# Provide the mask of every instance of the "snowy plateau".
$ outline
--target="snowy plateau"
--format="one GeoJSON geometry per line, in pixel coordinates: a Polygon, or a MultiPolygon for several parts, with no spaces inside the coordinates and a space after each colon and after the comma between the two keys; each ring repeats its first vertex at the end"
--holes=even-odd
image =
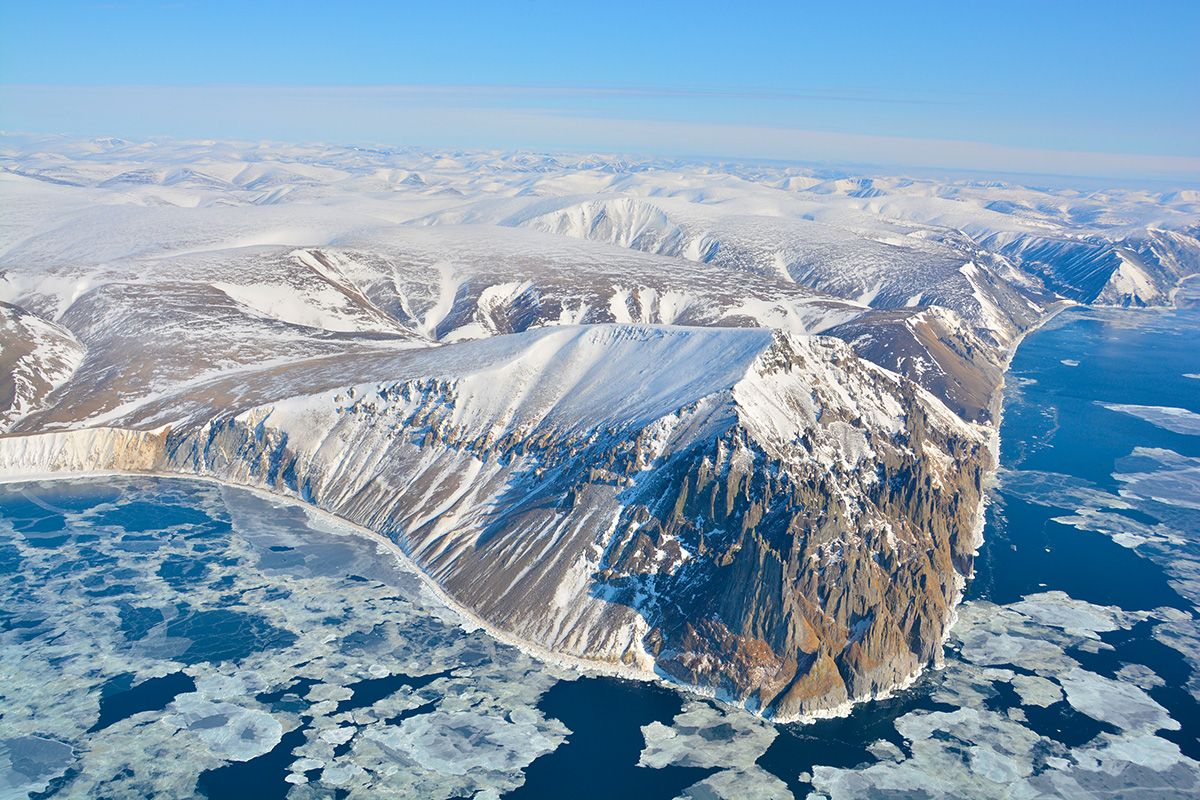
{"type": "MultiPolygon", "coordinates": [[[[201,476],[298,499],[387,538],[420,569],[440,598],[497,637],[550,660],[678,685],[781,721],[826,716],[904,685],[940,659],[981,538],[986,494],[996,469],[1001,387],[1020,338],[1067,304],[1167,306],[1181,280],[1200,271],[1200,191],[1078,191],[993,182],[872,176],[778,165],[208,142],[10,137],[0,139],[0,474],[8,480],[57,473],[121,472],[201,476]]],[[[1166,420],[1194,430],[1194,414],[1166,420]]]]}

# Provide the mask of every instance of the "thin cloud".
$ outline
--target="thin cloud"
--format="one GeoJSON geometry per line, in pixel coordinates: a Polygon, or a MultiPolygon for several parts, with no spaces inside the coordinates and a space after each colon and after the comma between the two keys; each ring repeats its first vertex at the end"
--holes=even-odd
{"type": "MultiPolygon", "coordinates": [[[[584,103],[557,103],[554,87],[521,87],[529,101],[523,105],[483,87],[365,87],[163,86],[129,87],[0,86],[0,128],[92,135],[154,136],[356,142],[373,141],[432,147],[495,148],[647,153],[664,156],[743,158],[1067,175],[1180,181],[1191,184],[1200,181],[1200,157],[1030,148],[991,142],[836,132],[812,126],[663,118],[656,108],[604,108],[584,103]]],[[[647,92],[651,90],[595,89],[599,92],[647,92]]]]}

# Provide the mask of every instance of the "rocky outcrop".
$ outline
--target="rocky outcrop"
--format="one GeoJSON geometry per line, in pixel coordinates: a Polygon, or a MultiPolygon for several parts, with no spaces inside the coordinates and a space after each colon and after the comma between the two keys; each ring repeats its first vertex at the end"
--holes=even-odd
{"type": "Polygon", "coordinates": [[[35,476],[57,473],[152,472],[166,468],[165,449],[165,436],[159,433],[115,428],[97,427],[21,436],[0,437],[0,472],[10,477],[35,476]]]}

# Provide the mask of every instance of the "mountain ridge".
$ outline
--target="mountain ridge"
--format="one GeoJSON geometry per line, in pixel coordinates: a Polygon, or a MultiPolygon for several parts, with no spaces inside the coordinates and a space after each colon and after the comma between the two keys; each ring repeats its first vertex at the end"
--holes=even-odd
{"type": "MultiPolygon", "coordinates": [[[[937,662],[978,543],[987,486],[995,467],[1000,391],[1012,351],[1027,332],[1068,302],[1170,303],[1170,286],[1200,269],[1196,198],[1126,190],[1088,194],[995,184],[829,175],[793,167],[714,166],[463,153],[164,142],[149,146],[56,142],[56,149],[0,148],[0,185],[25,201],[8,209],[0,233],[0,303],[59,334],[64,361],[34,360],[39,388],[0,435],[0,469],[8,476],[100,469],[204,476],[288,495],[384,535],[411,557],[448,600],[501,635],[543,653],[672,682],[778,719],[814,718],[892,691],[937,662]]],[[[11,326],[0,329],[5,354],[26,352],[31,336],[11,326]]]]}

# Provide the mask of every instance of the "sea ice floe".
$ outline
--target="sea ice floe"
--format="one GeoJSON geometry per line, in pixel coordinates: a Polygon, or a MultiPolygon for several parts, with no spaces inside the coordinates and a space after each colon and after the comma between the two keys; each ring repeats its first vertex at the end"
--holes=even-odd
{"type": "Polygon", "coordinates": [[[1068,509],[1083,507],[1118,509],[1132,509],[1129,501],[1099,488],[1094,484],[1077,477],[1061,473],[1027,470],[1000,469],[998,475],[1003,491],[1028,502],[1044,506],[1068,509]]]}
{"type": "Polygon", "coordinates": [[[1189,693],[1200,703],[1200,649],[1200,623],[1191,615],[1182,615],[1155,626],[1153,635],[1156,640],[1180,653],[1192,667],[1187,686],[1189,693]]]}
{"type": "Polygon", "coordinates": [[[305,696],[305,699],[313,703],[319,703],[325,701],[340,701],[350,699],[354,693],[348,687],[325,683],[320,683],[311,687],[305,696]]]}
{"type": "Polygon", "coordinates": [[[1100,403],[1103,407],[1113,411],[1136,417],[1166,430],[1186,435],[1200,435],[1200,415],[1184,408],[1122,404],[1100,403]]]}
{"type": "Polygon", "coordinates": [[[1063,699],[1063,692],[1061,687],[1052,681],[1038,676],[1014,675],[1010,682],[1020,698],[1021,704],[1026,706],[1049,707],[1063,699]]]}
{"type": "Polygon", "coordinates": [[[0,739],[0,796],[11,797],[29,796],[46,790],[54,779],[61,776],[76,758],[72,746],[56,740],[40,736],[29,735],[0,739]]]}
{"type": "Polygon", "coordinates": [[[325,729],[319,734],[319,738],[323,741],[336,746],[343,744],[353,738],[357,730],[355,726],[350,725],[340,726],[325,729]]]}
{"type": "Polygon", "coordinates": [[[1009,609],[1023,615],[1036,624],[1065,631],[1069,635],[1082,638],[1097,639],[1099,633],[1112,631],[1128,627],[1145,615],[1128,612],[1113,606],[1102,606],[1075,599],[1060,591],[1051,591],[1027,596],[1021,600],[1005,606],[1009,609]]]}
{"type": "Polygon", "coordinates": [[[1117,677],[1125,682],[1139,687],[1143,689],[1151,689],[1165,685],[1165,681],[1150,669],[1140,664],[1126,664],[1116,672],[1117,677]]]}
{"type": "Polygon", "coordinates": [[[541,731],[537,724],[529,722],[512,722],[497,715],[460,711],[448,713],[438,711],[413,717],[400,724],[367,733],[368,738],[407,755],[426,769],[443,775],[462,776],[475,771],[505,772],[523,768],[539,756],[555,749],[564,739],[558,732],[541,731]]]}
{"type": "Polygon", "coordinates": [[[1045,767],[1045,755],[1053,753],[1036,734],[1001,714],[975,708],[961,708],[951,712],[915,711],[898,718],[896,727],[908,742],[910,756],[900,761],[884,761],[861,768],[813,767],[812,783],[819,794],[833,799],[889,796],[957,799],[967,793],[976,798],[1010,797],[1013,787],[1034,773],[1035,766],[1045,767]]]}
{"type": "Polygon", "coordinates": [[[739,710],[719,707],[707,700],[688,700],[669,725],[656,721],[642,727],[645,744],[638,765],[658,769],[668,767],[724,768],[684,790],[680,797],[696,800],[733,800],[743,798],[750,800],[773,800],[792,797],[785,783],[756,765],[756,761],[763,755],[778,735],[778,729],[770,723],[739,710]]]}
{"type": "MultiPolygon", "coordinates": [[[[497,796],[523,783],[523,768],[564,741],[568,729],[537,709],[537,701],[558,678],[528,657],[478,632],[467,632],[444,606],[430,602],[421,582],[372,540],[309,526],[307,515],[252,494],[193,481],[112,478],[78,485],[114,487],[101,502],[64,516],[64,527],[54,540],[21,532],[22,518],[0,519],[0,553],[20,578],[0,582],[0,605],[11,615],[0,639],[0,696],[6,740],[0,748],[0,794],[35,791],[57,779],[70,796],[194,796],[205,772],[240,763],[245,768],[286,740],[292,742],[284,768],[290,798],[329,797],[336,788],[358,794],[432,798],[497,796]],[[123,675],[124,686],[171,674],[186,674],[196,689],[145,701],[145,706],[95,732],[102,688],[123,675]],[[189,511],[157,513],[164,504],[189,511]]],[[[74,482],[20,486],[49,501],[70,495],[74,482]]],[[[0,502],[14,490],[3,487],[0,502]]]]}
{"type": "Polygon", "coordinates": [[[746,767],[752,765],[767,749],[778,735],[775,726],[759,718],[728,709],[719,708],[706,701],[688,700],[669,726],[657,721],[641,728],[646,744],[638,763],[643,766],[661,768],[669,765],[696,767],[746,767]]]}
{"type": "Polygon", "coordinates": [[[161,719],[167,725],[175,728],[174,735],[180,736],[186,733],[195,736],[216,756],[233,761],[246,761],[268,752],[278,744],[284,731],[281,723],[270,714],[257,709],[248,709],[232,703],[212,702],[195,693],[178,696],[161,719]]]}
{"type": "Polygon", "coordinates": [[[1031,797],[1133,798],[1173,800],[1194,797],[1200,789],[1196,762],[1184,756],[1173,742],[1147,734],[1104,734],[1099,735],[1091,744],[1072,751],[1066,764],[1058,765],[1029,780],[1031,797]]]}
{"type": "Polygon", "coordinates": [[[903,749],[883,739],[870,749],[877,762],[850,769],[816,765],[812,772],[813,798],[918,797],[936,800],[1058,796],[1187,798],[1200,791],[1200,764],[1184,755],[1175,743],[1155,735],[1156,731],[1178,729],[1179,723],[1137,683],[1152,689],[1158,678],[1143,665],[1126,665],[1115,679],[1088,670],[1068,652],[1087,644],[1103,644],[1096,637],[1152,619],[1160,628],[1181,611],[1132,612],[1080,601],[1059,592],[1045,592],[1002,606],[981,600],[964,604],[950,643],[958,652],[933,679],[932,700],[956,706],[955,711],[914,710],[895,719],[895,729],[905,738],[903,749]],[[1064,703],[1118,732],[1100,731],[1092,740],[1074,748],[1035,727],[1031,708],[1050,710],[1064,703]],[[1008,685],[1022,707],[993,711],[1000,687],[1008,685]]]}
{"type": "Polygon", "coordinates": [[[1073,515],[1055,517],[1052,521],[1082,530],[1098,532],[1111,537],[1116,543],[1129,548],[1135,548],[1148,542],[1160,542],[1173,545],[1184,543],[1185,539],[1180,532],[1162,523],[1150,524],[1136,520],[1123,514],[1090,507],[1078,508],[1073,515]]]}
{"type": "Polygon", "coordinates": [[[777,777],[758,767],[752,766],[744,769],[729,769],[720,771],[685,789],[680,796],[681,800],[790,800],[793,796],[786,784],[777,777]]]}
{"type": "Polygon", "coordinates": [[[1080,668],[1076,668],[1059,676],[1058,681],[1061,685],[1071,706],[1096,720],[1109,723],[1123,731],[1152,733],[1160,729],[1174,730],[1180,727],[1178,722],[1170,717],[1167,711],[1144,691],[1133,684],[1111,679],[1080,668]]]}
{"type": "Polygon", "coordinates": [[[1060,637],[1047,638],[1041,635],[1047,629],[1033,624],[1029,618],[1013,610],[988,603],[969,603],[961,608],[954,638],[959,648],[959,655],[962,661],[978,666],[1019,664],[1028,669],[1050,672],[1068,669],[1077,662],[1065,654],[1063,645],[1055,640],[1060,637]]]}
{"type": "Polygon", "coordinates": [[[1168,449],[1137,447],[1130,456],[1118,463],[1119,471],[1112,476],[1123,484],[1120,493],[1125,499],[1140,500],[1150,500],[1167,505],[1193,510],[1200,510],[1200,458],[1185,456],[1168,449]]]}

